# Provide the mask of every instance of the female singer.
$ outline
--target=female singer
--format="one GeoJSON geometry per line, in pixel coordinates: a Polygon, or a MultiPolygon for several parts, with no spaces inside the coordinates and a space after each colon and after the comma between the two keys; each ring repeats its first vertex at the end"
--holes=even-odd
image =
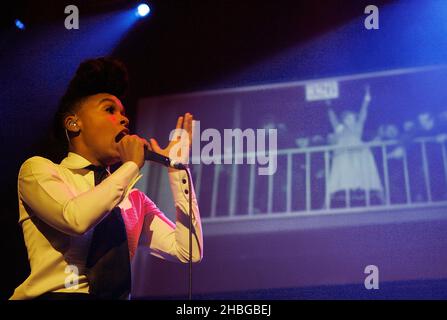
{"type": "Polygon", "coordinates": [[[48,159],[36,156],[28,159],[21,166],[18,177],[19,221],[22,228],[31,269],[31,273],[25,281],[15,289],[11,299],[129,299],[131,290],[131,266],[138,244],[146,246],[151,253],[159,258],[182,262],[189,262],[189,231],[187,222],[189,215],[189,193],[192,193],[193,234],[192,251],[192,262],[199,262],[203,255],[202,230],[198,206],[193,187],[188,188],[186,171],[169,168],[169,177],[176,208],[176,223],[171,222],[144,193],[132,187],[141,176],[139,171],[145,162],[144,152],[145,148],[166,156],[180,143],[187,143],[186,149],[188,154],[178,155],[184,159],[190,153],[193,116],[188,113],[178,118],[176,129],[184,129],[190,139],[172,140],[167,147],[162,150],[155,139],[146,140],[128,132],[129,121],[121,101],[127,89],[127,71],[121,62],[108,58],[99,58],[82,62],[60,102],[55,118],[55,134],[67,147],[66,157],[59,163],[54,163],[48,159]],[[110,172],[111,165],[119,165],[115,172],[110,172]]]}

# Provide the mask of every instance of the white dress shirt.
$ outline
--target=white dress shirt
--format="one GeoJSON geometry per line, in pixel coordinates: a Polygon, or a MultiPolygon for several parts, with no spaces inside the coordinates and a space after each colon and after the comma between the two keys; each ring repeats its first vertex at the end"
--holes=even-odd
{"type": "Polygon", "coordinates": [[[140,177],[138,165],[131,161],[122,164],[117,170],[95,187],[94,182],[94,172],[85,168],[90,162],[76,153],[69,152],[67,157],[59,165],[43,157],[32,157],[25,161],[20,168],[18,179],[19,221],[23,231],[31,272],[27,279],[16,288],[10,299],[30,299],[47,292],[68,292],[89,293],[89,288],[86,273],[85,264],[94,228],[115,206],[120,207],[127,233],[130,259],[134,257],[138,244],[146,246],[152,254],[163,259],[181,262],[187,262],[189,258],[189,231],[187,222],[189,218],[189,192],[192,192],[193,230],[192,256],[195,263],[203,258],[203,238],[199,211],[193,185],[189,191],[186,171],[169,171],[169,178],[176,209],[176,223],[171,222],[143,192],[132,188],[140,177]]]}

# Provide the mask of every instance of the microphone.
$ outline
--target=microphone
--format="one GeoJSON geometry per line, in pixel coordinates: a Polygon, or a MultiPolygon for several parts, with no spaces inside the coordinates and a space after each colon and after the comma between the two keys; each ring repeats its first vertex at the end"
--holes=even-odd
{"type": "Polygon", "coordinates": [[[172,168],[185,170],[187,168],[186,165],[171,159],[167,157],[147,149],[146,145],[144,148],[145,156],[145,160],[152,161],[163,165],[167,167],[171,167],[172,168]]]}

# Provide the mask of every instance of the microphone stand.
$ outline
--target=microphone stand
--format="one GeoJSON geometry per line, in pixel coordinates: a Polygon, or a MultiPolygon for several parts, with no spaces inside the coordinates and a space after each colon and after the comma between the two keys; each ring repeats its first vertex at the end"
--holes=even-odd
{"type": "Polygon", "coordinates": [[[192,230],[193,226],[192,211],[192,195],[191,182],[191,178],[190,173],[187,166],[184,169],[188,177],[189,199],[189,264],[189,283],[188,288],[189,286],[188,296],[189,300],[192,300],[192,277],[193,279],[192,270],[192,230]]]}

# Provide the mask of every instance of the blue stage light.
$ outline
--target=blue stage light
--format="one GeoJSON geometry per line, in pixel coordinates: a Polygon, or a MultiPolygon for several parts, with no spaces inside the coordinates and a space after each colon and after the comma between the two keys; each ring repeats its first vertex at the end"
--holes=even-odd
{"type": "Polygon", "coordinates": [[[139,17],[143,17],[147,16],[150,12],[150,8],[147,4],[143,3],[144,4],[140,4],[137,8],[137,13],[139,17]]]}
{"type": "Polygon", "coordinates": [[[18,19],[15,20],[15,25],[18,29],[23,30],[25,29],[25,26],[23,22],[22,22],[18,19]]]}

